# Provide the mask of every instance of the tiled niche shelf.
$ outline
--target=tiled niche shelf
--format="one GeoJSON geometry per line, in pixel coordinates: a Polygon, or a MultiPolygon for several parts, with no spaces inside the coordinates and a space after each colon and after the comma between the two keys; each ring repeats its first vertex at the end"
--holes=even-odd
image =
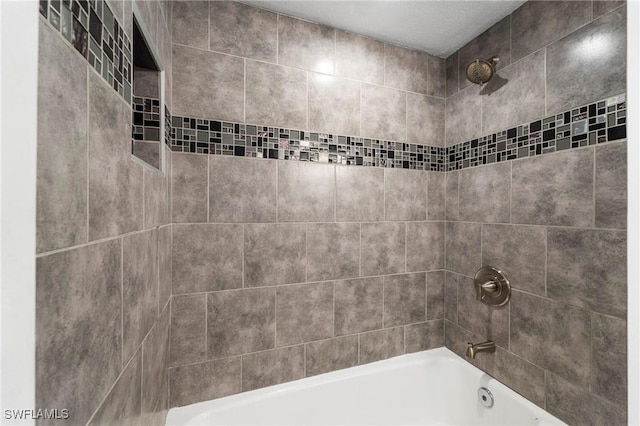
{"type": "Polygon", "coordinates": [[[582,147],[626,138],[626,98],[623,94],[479,138],[463,142],[446,148],[357,137],[311,132],[300,130],[178,116],[171,117],[171,147],[174,152],[180,152],[320,162],[329,163],[439,171],[457,170],[480,165],[551,153],[563,150],[582,147]]]}
{"type": "Polygon", "coordinates": [[[116,91],[129,103],[131,103],[132,65],[132,44],[122,27],[104,0],[40,0],[40,12],[49,22],[87,61],[105,80],[116,91]]]}

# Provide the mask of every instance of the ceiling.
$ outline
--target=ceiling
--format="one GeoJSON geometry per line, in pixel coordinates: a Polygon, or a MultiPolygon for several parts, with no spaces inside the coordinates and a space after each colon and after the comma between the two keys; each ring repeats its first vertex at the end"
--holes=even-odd
{"type": "Polygon", "coordinates": [[[243,0],[244,3],[322,24],[364,35],[386,42],[423,51],[444,58],[450,55],[524,3],[524,0],[424,0],[420,1],[394,0],[377,1],[365,0],[356,1],[348,0],[311,0],[307,1],[243,0]]]}

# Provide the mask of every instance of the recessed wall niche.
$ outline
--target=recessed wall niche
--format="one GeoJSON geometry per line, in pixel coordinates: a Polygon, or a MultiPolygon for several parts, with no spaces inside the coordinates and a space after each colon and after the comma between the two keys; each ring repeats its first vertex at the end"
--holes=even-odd
{"type": "Polygon", "coordinates": [[[151,166],[162,171],[164,167],[164,151],[161,143],[164,139],[164,99],[164,84],[163,71],[160,64],[159,55],[154,51],[153,44],[149,42],[148,33],[141,20],[137,18],[138,14],[134,7],[133,32],[133,85],[132,108],[132,155],[151,166]]]}

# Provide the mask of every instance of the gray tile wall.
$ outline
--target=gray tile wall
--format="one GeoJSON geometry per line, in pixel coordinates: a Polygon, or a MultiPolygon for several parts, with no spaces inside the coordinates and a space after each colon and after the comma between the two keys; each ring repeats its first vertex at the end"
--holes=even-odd
{"type": "Polygon", "coordinates": [[[446,146],[452,145],[489,134],[625,92],[626,87],[626,8],[623,1],[549,1],[531,0],[446,59],[446,94],[447,98],[445,134],[446,146]],[[469,82],[465,72],[468,64],[475,59],[488,59],[494,56],[500,56],[495,77],[482,88],[469,82]]]}
{"type": "Polygon", "coordinates": [[[425,53],[394,46],[361,36],[237,3],[211,0],[178,2],[173,11],[173,114],[183,116],[258,124],[438,146],[444,146],[445,60],[425,53]]]}
{"type": "MultiPolygon", "coordinates": [[[[169,177],[171,152],[167,150],[167,173],[162,173],[133,161],[130,154],[131,118],[130,106],[45,19],[40,18],[39,117],[37,188],[37,255],[36,404],[40,407],[64,407],[69,408],[72,424],[163,424],[168,408],[168,383],[171,276],[171,242],[169,177]]],[[[171,70],[171,8],[156,0],[140,2],[142,19],[150,32],[167,70],[171,70]]],[[[131,36],[131,1],[113,0],[108,3],[116,18],[131,36]]],[[[171,76],[169,71],[166,84],[170,96],[171,76]]]]}
{"type": "Polygon", "coordinates": [[[181,153],[173,153],[173,217],[184,217],[188,223],[173,224],[173,286],[170,357],[170,406],[178,406],[374,361],[444,345],[444,173],[398,169],[380,169],[181,153]]]}
{"type": "MultiPolygon", "coordinates": [[[[627,384],[626,379],[626,140],[598,146],[447,172],[445,188],[446,236],[444,293],[445,345],[464,358],[467,343],[493,339],[499,347],[494,354],[481,354],[470,362],[569,424],[600,425],[626,425],[627,384]],[[513,298],[505,308],[490,308],[474,300],[473,275],[482,264],[501,268],[512,282],[513,298]]],[[[626,90],[626,11],[623,1],[530,1],[446,59],[447,88],[445,137],[447,146],[571,109],[626,90]],[[500,55],[496,77],[482,89],[466,81],[465,66],[475,58],[484,59],[500,55]],[[586,44],[601,39],[602,58],[586,52],[586,44]]]]}
{"type": "Polygon", "coordinates": [[[621,164],[626,163],[626,140],[597,147],[587,147],[533,158],[483,166],[447,173],[447,178],[454,176],[447,190],[446,206],[459,206],[460,216],[449,215],[446,229],[446,278],[444,289],[445,328],[448,347],[463,357],[467,342],[480,342],[491,338],[499,347],[495,354],[479,354],[474,363],[532,401],[570,424],[624,424],[626,417],[626,305],[627,297],[626,264],[626,180],[618,175],[621,164]],[[503,270],[511,281],[514,294],[505,308],[490,308],[475,300],[473,275],[480,265],[491,265],[503,270]],[[614,190],[607,191],[615,180],[614,190]]]}

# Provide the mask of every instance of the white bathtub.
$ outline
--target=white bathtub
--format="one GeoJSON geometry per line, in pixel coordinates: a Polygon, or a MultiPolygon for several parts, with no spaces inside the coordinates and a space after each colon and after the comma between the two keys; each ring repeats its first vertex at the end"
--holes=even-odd
{"type": "Polygon", "coordinates": [[[439,348],[300,380],[188,406],[170,409],[166,425],[510,425],[563,425],[564,423],[458,357],[446,348],[439,348]],[[485,387],[493,394],[494,406],[488,409],[479,402],[478,392],[479,387],[485,387]]]}

